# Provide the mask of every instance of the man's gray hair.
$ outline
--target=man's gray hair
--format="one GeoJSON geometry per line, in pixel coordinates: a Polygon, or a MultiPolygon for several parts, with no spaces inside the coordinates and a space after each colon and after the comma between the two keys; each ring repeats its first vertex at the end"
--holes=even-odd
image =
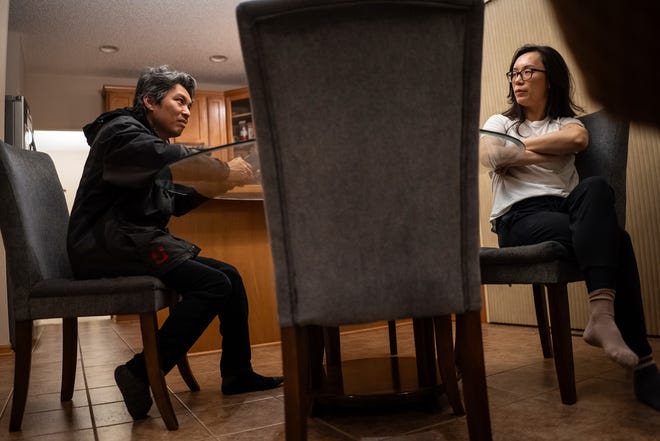
{"type": "Polygon", "coordinates": [[[196,80],[188,73],[176,71],[168,65],[160,65],[162,66],[148,68],[139,77],[135,92],[133,103],[133,109],[141,114],[146,115],[146,110],[143,99],[144,97],[148,97],[152,98],[155,104],[159,104],[167,94],[175,85],[179,84],[184,87],[192,99],[193,98],[196,85],[196,80]]]}

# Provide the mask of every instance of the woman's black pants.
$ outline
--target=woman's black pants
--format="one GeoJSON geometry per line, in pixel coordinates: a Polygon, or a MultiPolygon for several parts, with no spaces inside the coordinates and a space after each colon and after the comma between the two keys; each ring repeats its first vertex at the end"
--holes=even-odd
{"type": "Polygon", "coordinates": [[[615,193],[603,177],[590,177],[582,180],[568,197],[546,196],[528,198],[514,204],[511,210],[497,220],[496,227],[500,247],[527,245],[552,240],[562,243],[575,257],[585,278],[588,292],[603,288],[616,290],[615,305],[615,320],[626,343],[640,357],[650,354],[652,350],[647,339],[638,270],[630,235],[618,224],[614,202],[615,193]]]}

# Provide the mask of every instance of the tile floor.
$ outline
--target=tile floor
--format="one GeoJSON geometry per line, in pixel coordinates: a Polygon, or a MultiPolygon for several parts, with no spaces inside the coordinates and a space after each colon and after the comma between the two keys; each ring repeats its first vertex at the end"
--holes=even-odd
{"type": "MultiPolygon", "coordinates": [[[[219,353],[190,356],[193,371],[201,386],[201,392],[189,392],[176,371],[167,376],[180,426],[179,431],[167,432],[154,405],[148,419],[133,423],[125,408],[113,379],[113,369],[141,346],[137,321],[115,323],[105,317],[82,320],[80,327],[80,352],[75,395],[71,403],[59,403],[60,342],[61,328],[57,323],[38,326],[38,338],[34,353],[30,390],[22,432],[8,433],[13,371],[13,354],[0,357],[0,440],[88,441],[163,440],[284,440],[282,389],[228,397],[221,396],[217,370],[219,353]]],[[[552,360],[542,359],[536,328],[484,324],[484,338],[488,387],[494,439],[499,441],[566,440],[660,440],[660,414],[635,401],[631,391],[631,375],[607,360],[599,350],[588,346],[578,337],[573,337],[577,381],[578,403],[572,406],[561,405],[552,360]]],[[[310,419],[308,439],[321,441],[360,440],[468,440],[465,417],[453,417],[445,402],[438,413],[409,409],[394,413],[356,413],[337,412],[310,419]]],[[[345,359],[388,354],[386,328],[347,334],[341,338],[345,359]]],[[[254,370],[267,375],[281,374],[280,345],[264,345],[253,349],[254,370]]],[[[411,354],[411,325],[399,325],[399,350],[402,355],[411,354]]],[[[660,338],[651,341],[656,354],[660,354],[660,338]]]]}

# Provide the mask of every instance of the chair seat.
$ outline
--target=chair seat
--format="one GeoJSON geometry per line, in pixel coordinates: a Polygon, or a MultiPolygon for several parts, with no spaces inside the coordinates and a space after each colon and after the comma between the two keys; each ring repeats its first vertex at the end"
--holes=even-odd
{"type": "Polygon", "coordinates": [[[536,244],[522,246],[498,248],[492,247],[481,247],[480,252],[481,284],[521,284],[540,283],[544,284],[557,283],[568,283],[582,280],[582,275],[573,256],[561,243],[554,241],[547,241],[536,244]]]}
{"type": "Polygon", "coordinates": [[[32,319],[59,317],[74,317],[116,314],[133,314],[157,311],[169,306],[174,292],[168,289],[159,278],[148,276],[130,276],[124,277],[82,280],[60,279],[47,279],[36,284],[30,292],[30,315],[32,319]],[[68,305],[65,312],[62,308],[62,303],[68,305]]]}

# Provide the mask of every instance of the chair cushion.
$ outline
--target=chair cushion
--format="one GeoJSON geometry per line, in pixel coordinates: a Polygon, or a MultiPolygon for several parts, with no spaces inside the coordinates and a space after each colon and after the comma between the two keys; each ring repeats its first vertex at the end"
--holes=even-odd
{"type": "Polygon", "coordinates": [[[481,284],[525,284],[536,283],[545,284],[574,282],[584,279],[575,260],[569,251],[559,242],[548,241],[537,244],[523,246],[498,248],[486,247],[480,249],[481,284]]]}
{"type": "Polygon", "coordinates": [[[35,319],[57,317],[71,317],[116,314],[133,314],[145,312],[155,312],[168,306],[175,293],[167,288],[158,278],[150,276],[131,276],[127,277],[107,278],[86,280],[54,279],[44,280],[36,284],[30,292],[30,308],[31,318],[35,319]]]}
{"type": "Polygon", "coordinates": [[[559,259],[566,260],[571,259],[571,254],[561,243],[554,241],[547,241],[536,244],[520,246],[496,248],[492,247],[482,247],[480,250],[480,261],[481,265],[496,264],[536,263],[548,262],[559,259]]]}

